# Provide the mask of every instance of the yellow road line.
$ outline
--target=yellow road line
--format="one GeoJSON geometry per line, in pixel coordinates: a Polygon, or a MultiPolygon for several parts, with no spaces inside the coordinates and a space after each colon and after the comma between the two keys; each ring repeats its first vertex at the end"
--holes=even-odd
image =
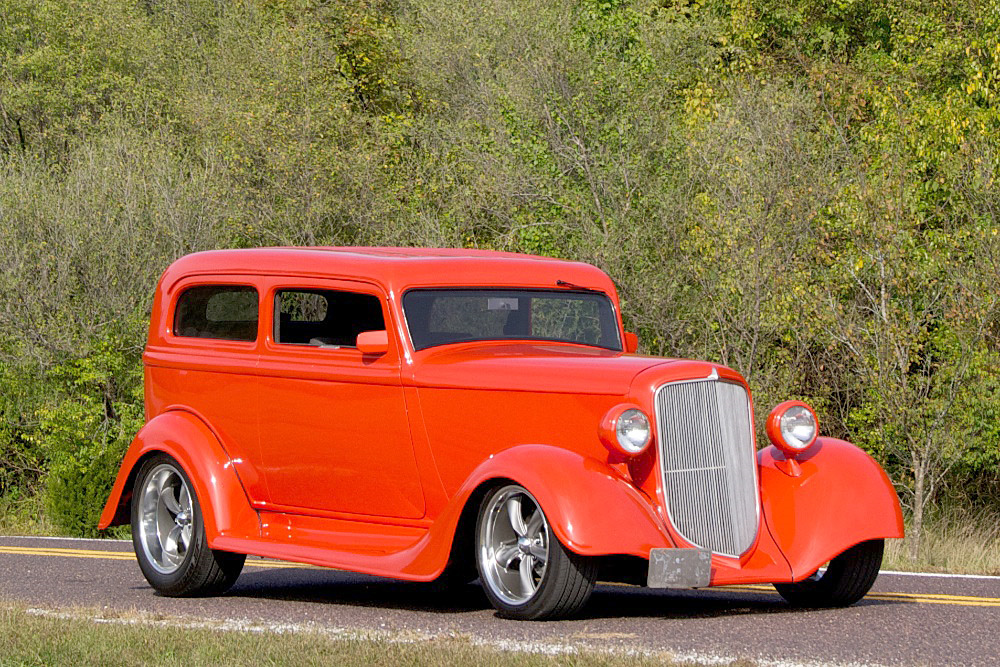
{"type": "Polygon", "coordinates": [[[135,560],[134,554],[123,552],[95,552],[80,550],[72,550],[16,547],[8,547],[0,546],[0,553],[4,553],[20,555],[28,555],[62,557],[86,558],[90,558],[114,560],[135,560]]]}
{"type": "Polygon", "coordinates": [[[276,569],[288,568],[309,569],[335,569],[333,568],[326,568],[309,564],[286,561],[262,560],[251,559],[246,561],[247,566],[276,569]]]}
{"type": "Polygon", "coordinates": [[[746,584],[744,585],[730,585],[717,587],[713,587],[713,590],[734,590],[756,592],[777,593],[771,585],[756,585],[746,584]]]}
{"type": "MultiPolygon", "coordinates": [[[[136,556],[131,552],[115,552],[96,550],[60,548],[45,548],[6,546],[0,546],[0,554],[26,555],[59,557],[86,558],[134,561],[136,556]]],[[[251,559],[246,562],[247,566],[262,568],[291,568],[320,569],[315,566],[306,564],[282,561],[262,560],[251,559]]]]}
{"type": "MultiPolygon", "coordinates": [[[[880,592],[870,592],[865,598],[925,604],[942,604],[981,607],[1000,607],[1000,598],[975,596],[930,593],[880,592]]],[[[0,554],[23,555],[135,561],[135,553],[84,549],[40,547],[0,546],[0,554]]],[[[269,569],[299,568],[314,569],[323,569],[312,565],[282,561],[249,559],[246,566],[269,569]]],[[[718,587],[702,590],[721,591],[738,591],[769,594],[777,594],[771,585],[756,585],[748,584],[718,587]]]]}
{"type": "MultiPolygon", "coordinates": [[[[889,595],[904,598],[926,598],[946,600],[952,601],[957,600],[977,602],[990,601],[994,601],[1000,603],[1000,598],[992,598],[976,596],[969,596],[948,594],[889,592],[882,593],[876,592],[868,594],[871,596],[880,596],[889,595]]],[[[769,585],[735,585],[731,586],[719,587],[719,589],[740,590],[744,590],[758,592],[775,592],[773,588],[769,585]]]]}
{"type": "Polygon", "coordinates": [[[908,593],[898,592],[890,593],[886,592],[881,594],[903,597],[911,597],[930,598],[946,600],[981,601],[990,601],[994,600],[1000,602],[999,598],[990,598],[975,596],[954,595],[950,594],[914,593],[908,593]]]}
{"type": "MultiPolygon", "coordinates": [[[[1000,607],[1000,598],[944,594],[922,593],[886,592],[869,592],[865,598],[912,602],[918,602],[924,604],[946,604],[972,606],[1000,607]]],[[[728,590],[770,594],[778,594],[770,585],[732,585],[713,588],[708,590],[728,590]]]]}
{"type": "Polygon", "coordinates": [[[921,604],[939,604],[965,606],[980,607],[995,607],[1000,608],[1000,599],[996,598],[985,598],[981,601],[963,600],[949,600],[947,599],[913,596],[915,594],[906,594],[906,596],[890,593],[869,593],[866,598],[906,602],[915,602],[921,604]]]}

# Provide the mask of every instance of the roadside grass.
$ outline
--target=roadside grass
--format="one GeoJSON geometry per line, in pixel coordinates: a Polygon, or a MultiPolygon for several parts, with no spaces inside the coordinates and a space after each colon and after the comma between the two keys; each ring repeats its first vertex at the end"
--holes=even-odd
{"type": "Polygon", "coordinates": [[[40,494],[16,499],[6,497],[0,497],[0,535],[17,535],[48,536],[57,534],[56,528],[47,519],[43,510],[43,502],[40,494]]]}
{"type": "MultiPolygon", "coordinates": [[[[79,535],[72,535],[59,530],[57,526],[49,519],[44,506],[44,500],[41,494],[16,498],[0,497],[0,535],[17,536],[44,537],[58,536],[63,537],[79,537],[79,535]]],[[[113,527],[104,533],[102,537],[117,539],[130,539],[130,528],[127,526],[113,527]]]]}
{"type": "MultiPolygon", "coordinates": [[[[903,540],[887,540],[883,568],[893,570],[972,574],[1000,575],[1000,516],[989,514],[973,516],[958,513],[944,516],[925,526],[924,536],[918,557],[914,559],[910,557],[910,537],[903,540]]],[[[907,525],[907,535],[911,534],[907,525]]]]}
{"type": "MultiPolygon", "coordinates": [[[[536,651],[521,649],[506,650],[474,642],[467,637],[430,638],[404,632],[367,637],[363,633],[285,626],[270,629],[266,626],[216,621],[81,609],[69,611],[31,611],[16,603],[0,602],[0,665],[36,665],[77,667],[81,664],[119,665],[154,664],[159,667],[209,665],[466,665],[506,667],[545,667],[557,665],[627,667],[659,665],[676,666],[696,664],[676,661],[668,654],[632,655],[585,647],[555,655],[546,655],[546,643],[538,643],[536,651]]],[[[728,663],[732,667],[752,667],[755,663],[744,660],[728,663]]]]}

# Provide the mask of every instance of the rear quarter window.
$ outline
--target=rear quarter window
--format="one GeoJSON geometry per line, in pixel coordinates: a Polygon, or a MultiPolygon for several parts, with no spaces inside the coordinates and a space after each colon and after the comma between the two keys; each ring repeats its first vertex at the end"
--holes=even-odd
{"type": "Polygon", "coordinates": [[[256,341],[258,325],[258,294],[255,288],[245,286],[220,285],[191,287],[180,294],[175,311],[173,332],[176,336],[250,342],[256,341]]]}

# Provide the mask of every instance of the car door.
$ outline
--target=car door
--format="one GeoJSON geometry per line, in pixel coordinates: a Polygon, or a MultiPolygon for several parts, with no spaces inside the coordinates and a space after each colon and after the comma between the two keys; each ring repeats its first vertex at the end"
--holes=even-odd
{"type": "Polygon", "coordinates": [[[400,356],[393,333],[385,296],[377,286],[359,282],[287,278],[272,281],[266,295],[271,324],[265,339],[258,368],[259,380],[260,448],[272,509],[321,514],[330,512],[389,517],[418,518],[424,515],[424,503],[409,429],[400,374],[400,356]],[[389,330],[389,350],[381,355],[364,354],[356,348],[357,334],[373,330],[389,330]]]}
{"type": "Polygon", "coordinates": [[[151,337],[144,353],[147,409],[151,417],[169,410],[184,410],[198,416],[207,424],[231,459],[249,498],[258,502],[266,497],[266,488],[259,473],[258,420],[254,410],[258,382],[255,374],[260,352],[261,326],[259,315],[260,286],[257,275],[198,275],[185,278],[171,286],[164,296],[170,305],[160,320],[160,331],[151,337]]]}

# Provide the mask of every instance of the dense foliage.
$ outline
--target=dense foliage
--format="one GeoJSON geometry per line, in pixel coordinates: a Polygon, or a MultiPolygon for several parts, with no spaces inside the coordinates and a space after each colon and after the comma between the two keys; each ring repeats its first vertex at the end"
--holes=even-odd
{"type": "Polygon", "coordinates": [[[583,259],[603,267],[619,284],[626,319],[649,353],[715,359],[747,375],[761,415],[780,398],[801,397],[817,405],[824,432],[857,441],[887,466],[918,529],[927,513],[942,506],[997,507],[1000,496],[1000,381],[997,376],[1000,128],[1000,3],[996,0],[489,0],[473,3],[425,0],[0,0],[0,511],[32,514],[42,498],[49,518],[61,531],[88,535],[121,453],[142,419],[140,355],[153,285],[170,260],[197,249],[268,244],[381,244],[476,246],[583,259]]]}

